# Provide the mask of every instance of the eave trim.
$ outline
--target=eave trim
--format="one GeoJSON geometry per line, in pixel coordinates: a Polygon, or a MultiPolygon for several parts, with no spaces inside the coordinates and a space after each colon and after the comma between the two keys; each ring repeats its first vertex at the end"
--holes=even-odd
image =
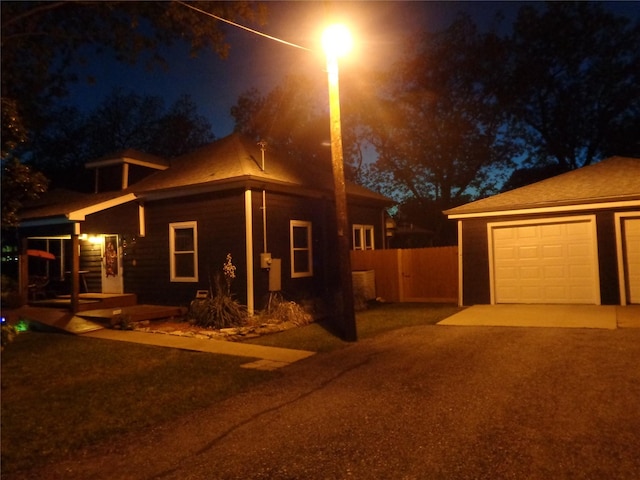
{"type": "Polygon", "coordinates": [[[84,221],[87,215],[89,215],[114,207],[136,200],[137,198],[135,194],[131,193],[125,195],[91,205],[87,207],[67,213],[67,218],[71,221],[84,221]]]}
{"type": "Polygon", "coordinates": [[[463,214],[449,214],[447,219],[459,219],[480,218],[504,216],[517,216],[530,214],[549,213],[559,213],[609,209],[614,208],[627,208],[640,206],[640,200],[628,200],[630,201],[607,202],[549,207],[526,208],[511,210],[503,210],[484,212],[469,213],[463,214]]]}

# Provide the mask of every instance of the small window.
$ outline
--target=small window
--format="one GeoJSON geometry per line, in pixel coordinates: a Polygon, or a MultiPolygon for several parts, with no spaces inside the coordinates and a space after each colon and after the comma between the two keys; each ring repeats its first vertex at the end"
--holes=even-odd
{"type": "Polygon", "coordinates": [[[361,225],[353,224],[353,250],[372,250],[375,248],[374,241],[374,227],[370,225],[361,225]]]}
{"type": "Polygon", "coordinates": [[[197,255],[197,222],[182,222],[169,224],[170,262],[170,280],[173,282],[198,282],[197,255]]]}
{"type": "Polygon", "coordinates": [[[313,275],[312,254],[312,231],[311,222],[305,221],[291,220],[290,226],[291,262],[291,278],[309,277],[313,275]]]}

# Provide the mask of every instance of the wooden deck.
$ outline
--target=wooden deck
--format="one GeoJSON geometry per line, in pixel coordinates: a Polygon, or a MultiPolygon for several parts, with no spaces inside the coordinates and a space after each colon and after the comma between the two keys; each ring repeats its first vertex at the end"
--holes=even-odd
{"type": "MultiPolygon", "coordinates": [[[[57,303],[46,306],[30,304],[13,310],[3,310],[2,314],[6,317],[10,324],[14,325],[21,319],[26,319],[31,323],[34,330],[45,330],[65,331],[69,333],[80,334],[95,330],[112,327],[115,319],[122,318],[128,323],[178,318],[186,315],[186,308],[173,306],[147,305],[135,305],[87,310],[73,314],[69,308],[69,300],[65,302],[57,303]]],[[[93,301],[85,305],[100,305],[100,302],[93,301]]]]}
{"type": "Polygon", "coordinates": [[[100,323],[109,323],[114,319],[118,317],[124,317],[128,323],[135,323],[148,320],[154,320],[172,318],[178,318],[184,316],[187,310],[182,307],[150,305],[135,305],[126,307],[94,309],[80,312],[75,315],[85,319],[100,323]]]}
{"type": "Polygon", "coordinates": [[[138,305],[136,294],[120,294],[80,293],[79,298],[79,308],[75,315],[71,312],[71,304],[70,295],[62,295],[54,298],[31,301],[28,306],[32,319],[49,326],[73,333],[80,333],[85,330],[93,328],[108,328],[118,323],[120,319],[128,323],[134,323],[164,319],[173,319],[183,317],[186,313],[186,308],[174,306],[150,305],[138,305]],[[53,316],[46,311],[59,312],[53,316]]]}
{"type": "MultiPolygon", "coordinates": [[[[109,308],[128,307],[137,305],[137,296],[134,294],[113,294],[91,293],[81,293],[79,296],[79,312],[83,311],[109,308]]],[[[70,295],[60,295],[54,298],[31,301],[29,305],[34,307],[53,308],[71,308],[71,300],[70,295]]]]}

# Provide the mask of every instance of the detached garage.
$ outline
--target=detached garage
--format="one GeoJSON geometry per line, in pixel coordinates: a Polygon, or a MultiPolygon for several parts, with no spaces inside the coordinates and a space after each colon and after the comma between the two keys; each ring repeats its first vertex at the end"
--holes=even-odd
{"type": "Polygon", "coordinates": [[[640,303],[640,158],[613,157],[599,163],[520,188],[448,210],[444,213],[458,222],[460,285],[459,305],[488,304],[619,304],[640,303]]]}

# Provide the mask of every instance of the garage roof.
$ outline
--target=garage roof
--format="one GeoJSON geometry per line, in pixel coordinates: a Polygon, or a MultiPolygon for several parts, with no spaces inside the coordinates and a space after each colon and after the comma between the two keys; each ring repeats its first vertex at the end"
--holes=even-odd
{"type": "Polygon", "coordinates": [[[614,156],[594,164],[516,189],[462,205],[445,211],[449,218],[461,218],[482,215],[494,215],[500,213],[513,213],[521,210],[542,212],[560,209],[569,210],[582,206],[618,202],[636,202],[640,206],[640,159],[636,158],[614,156]]]}

